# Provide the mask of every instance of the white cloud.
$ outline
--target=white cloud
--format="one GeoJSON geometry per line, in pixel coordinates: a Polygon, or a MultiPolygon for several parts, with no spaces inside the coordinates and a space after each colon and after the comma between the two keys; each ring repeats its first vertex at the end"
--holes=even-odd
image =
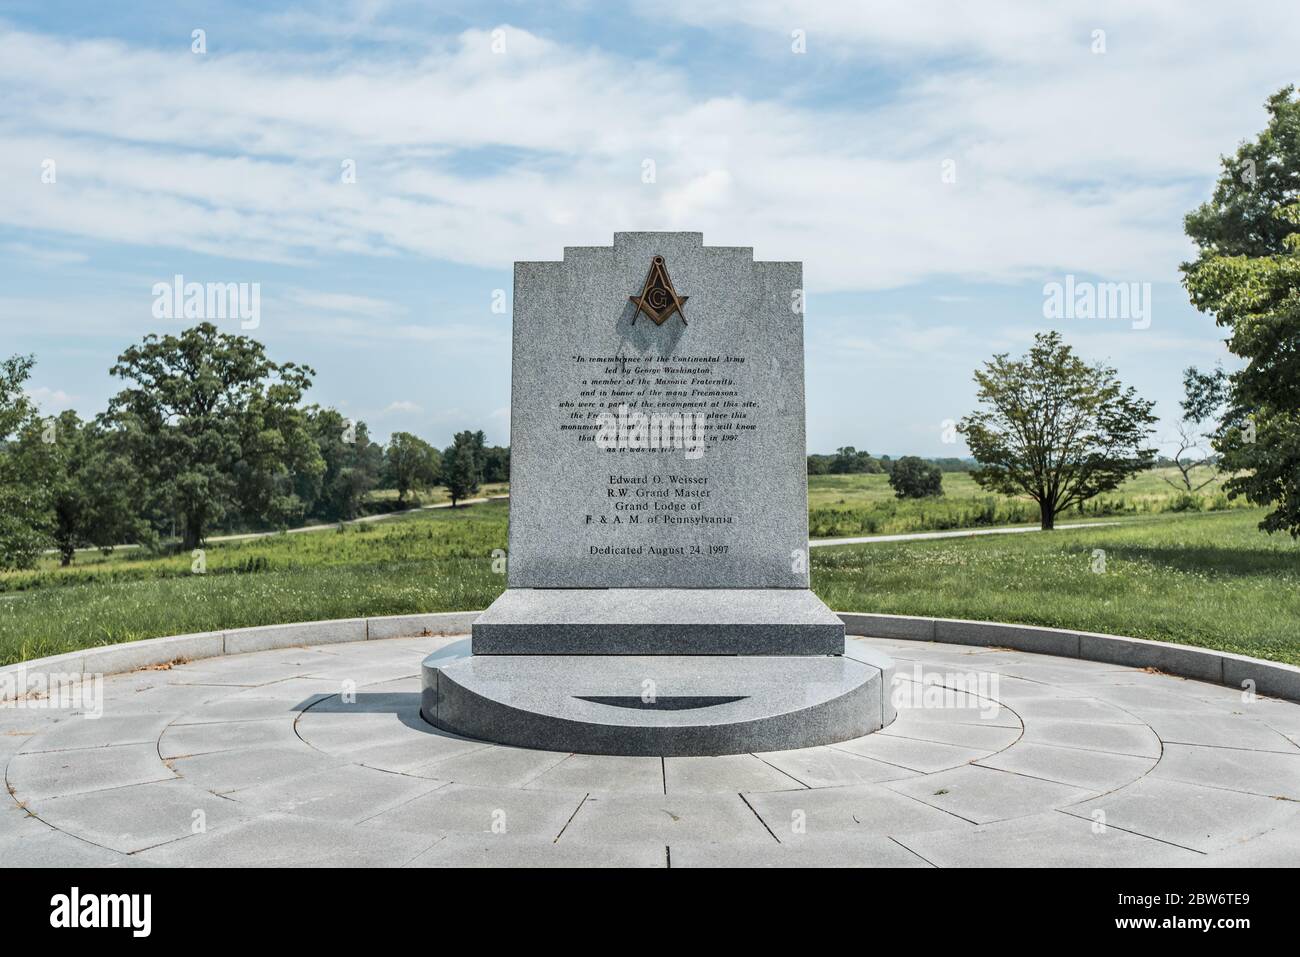
{"type": "MultiPolygon", "coordinates": [[[[710,243],[753,245],[760,258],[804,260],[810,290],[880,289],[937,277],[1010,282],[1062,271],[1168,282],[1187,252],[1180,215],[1206,195],[1218,155],[1263,125],[1262,100],[1293,74],[1292,42],[1300,11],[1293,3],[1256,16],[1170,4],[1069,6],[1005,2],[957,5],[926,2],[707,5],[682,1],[655,8],[658,16],[720,29],[751,30],[761,72],[788,54],[789,29],[809,31],[808,61],[829,57],[840,71],[877,70],[897,82],[884,98],[801,100],[797,84],[783,97],[700,95],[688,68],[575,46],[507,27],[507,53],[493,54],[489,29],[431,38],[425,50],[353,54],[344,67],[327,55],[163,52],[109,41],[65,40],[0,28],[0,82],[19,92],[0,104],[0,221],[102,240],[172,246],[258,261],[308,263],[322,253],[407,254],[501,268],[514,259],[558,258],[564,245],[607,244],[616,229],[700,228],[710,243]],[[39,182],[44,157],[58,161],[58,184],[39,182]],[[1094,28],[1107,29],[1107,53],[1089,52],[1094,28]],[[356,160],[357,183],[340,182],[340,163],[356,160]],[[643,159],[656,160],[657,183],[641,183],[643,159]],[[957,182],[941,182],[943,160],[956,160],[957,182]]],[[[364,8],[353,20],[321,23],[324,33],[388,38],[379,8],[364,8]]],[[[301,304],[350,315],[375,316],[379,303],[333,299],[301,304]]]]}
{"type": "Polygon", "coordinates": [[[54,414],[74,407],[77,397],[62,390],[43,386],[25,391],[26,396],[36,404],[42,414],[54,414]]]}
{"type": "Polygon", "coordinates": [[[53,248],[36,247],[26,243],[11,242],[0,245],[0,247],[6,258],[16,258],[43,266],[62,266],[87,262],[89,258],[86,254],[77,251],[53,248]]]}
{"type": "Polygon", "coordinates": [[[351,294],[295,289],[288,292],[285,297],[293,303],[315,310],[356,314],[373,317],[388,317],[406,312],[404,305],[387,300],[351,294]]]}
{"type": "Polygon", "coordinates": [[[384,416],[395,414],[417,414],[423,411],[422,407],[416,403],[408,400],[397,400],[389,404],[380,414],[384,416]]]}

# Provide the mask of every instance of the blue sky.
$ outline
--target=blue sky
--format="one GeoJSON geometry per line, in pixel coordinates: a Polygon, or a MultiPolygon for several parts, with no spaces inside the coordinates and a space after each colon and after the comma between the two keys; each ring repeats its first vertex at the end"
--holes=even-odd
{"type": "Polygon", "coordinates": [[[310,398],[365,420],[380,437],[401,428],[445,445],[454,429],[483,428],[494,443],[509,441],[509,317],[490,308],[517,259],[559,259],[563,245],[608,244],[621,229],[703,230],[707,244],[754,246],[757,258],[805,262],[809,447],[819,452],[847,444],[884,454],[965,455],[943,439],[943,423],[972,409],[971,370],[995,351],[1023,352],[1036,331],[1056,327],[1088,358],[1108,361],[1170,420],[1177,412],[1181,368],[1228,358],[1214,324],[1188,306],[1176,267],[1191,254],[1180,219],[1210,193],[1221,155],[1263,127],[1265,97],[1294,79],[1299,6],[1153,3],[700,2],[610,3],[186,3],[120,5],[18,0],[0,9],[0,352],[38,355],[30,391],[46,411],[98,412],[117,387],[107,368],[129,342],[186,325],[154,318],[152,285],[181,273],[188,281],[261,283],[260,337],[274,358],[308,363],[319,372],[310,398]],[[1151,321],[1043,318],[1043,285],[1075,279],[1151,283],[1151,321]],[[193,30],[205,30],[206,53],[191,52],[193,30]],[[54,160],[55,183],[41,182],[44,161],[54,160]],[[346,160],[355,162],[356,183],[341,182],[346,160]],[[654,183],[642,182],[645,160],[654,160],[654,183]]]}

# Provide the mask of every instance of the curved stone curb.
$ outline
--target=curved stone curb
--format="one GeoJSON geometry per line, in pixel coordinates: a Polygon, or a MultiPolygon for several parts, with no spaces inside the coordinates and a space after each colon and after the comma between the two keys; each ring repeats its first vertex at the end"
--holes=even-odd
{"type": "MultiPolygon", "coordinates": [[[[1172,675],[1241,688],[1250,681],[1255,692],[1300,703],[1300,667],[1229,653],[1171,643],[1065,629],[943,618],[838,612],[849,635],[994,647],[1157,670],[1172,675]]],[[[33,676],[119,673],[196,659],[302,645],[407,637],[467,634],[481,610],[304,622],[150,639],[92,648],[0,668],[0,702],[22,695],[33,676]]]]}
{"type": "Polygon", "coordinates": [[[1039,654],[1081,659],[1138,668],[1153,668],[1167,674],[1245,689],[1247,681],[1254,692],[1300,703],[1300,668],[1241,655],[1173,643],[1055,628],[968,620],[837,612],[851,635],[1005,648],[1039,654]]]}
{"type": "Polygon", "coordinates": [[[157,638],[108,645],[27,661],[0,668],[0,702],[22,696],[34,681],[44,683],[54,676],[61,680],[80,674],[114,674],[206,658],[298,646],[406,637],[467,634],[480,611],[469,611],[316,621],[255,627],[157,638]]]}

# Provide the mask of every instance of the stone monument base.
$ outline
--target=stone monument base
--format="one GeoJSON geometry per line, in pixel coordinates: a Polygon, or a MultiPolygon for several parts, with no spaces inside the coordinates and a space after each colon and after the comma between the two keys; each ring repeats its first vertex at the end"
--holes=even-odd
{"type": "Polygon", "coordinates": [[[475,655],[838,655],[843,652],[845,631],[842,621],[808,588],[508,588],[472,625],[472,647],[475,655]]]}
{"type": "Polygon", "coordinates": [[[847,647],[841,637],[840,654],[799,656],[603,655],[472,655],[468,641],[460,641],[424,659],[421,716],[438,728],[469,737],[514,746],[592,754],[682,756],[718,755],[781,750],[831,744],[879,730],[896,717],[889,697],[894,665],[886,656],[857,647],[847,647]]]}

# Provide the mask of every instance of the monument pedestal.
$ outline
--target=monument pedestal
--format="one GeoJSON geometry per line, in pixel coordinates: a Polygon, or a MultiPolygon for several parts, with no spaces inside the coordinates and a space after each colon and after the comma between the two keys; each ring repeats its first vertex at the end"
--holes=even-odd
{"type": "Polygon", "coordinates": [[[595,754],[671,756],[721,755],[810,747],[838,742],[877,731],[896,716],[889,698],[894,663],[884,655],[846,646],[841,638],[841,654],[816,656],[584,655],[472,655],[468,641],[460,641],[428,657],[423,664],[422,716],[435,727],[465,736],[514,746],[595,754]]]}
{"type": "Polygon", "coordinates": [[[808,589],[680,588],[553,589],[509,588],[475,621],[471,635],[474,655],[840,655],[843,650],[845,632],[841,620],[808,589]]]}

